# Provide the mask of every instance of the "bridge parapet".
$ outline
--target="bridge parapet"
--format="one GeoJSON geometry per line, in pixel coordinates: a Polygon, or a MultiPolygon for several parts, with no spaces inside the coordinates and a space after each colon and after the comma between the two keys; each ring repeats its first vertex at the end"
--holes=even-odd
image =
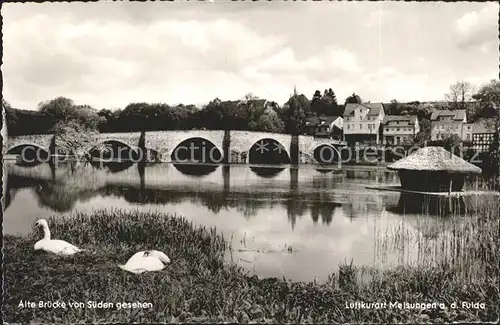
{"type": "MultiPolygon", "coordinates": [[[[225,131],[221,130],[191,130],[181,131],[178,130],[174,131],[155,131],[145,132],[145,148],[155,150],[159,155],[159,161],[164,162],[170,162],[174,149],[184,141],[193,138],[202,138],[214,144],[224,155],[224,143],[225,131]]],[[[265,139],[271,139],[276,141],[281,144],[290,158],[291,154],[292,136],[287,134],[281,134],[264,132],[242,131],[229,131],[229,163],[248,163],[249,153],[250,149],[259,141],[265,139]]],[[[330,145],[334,147],[341,147],[346,144],[335,140],[298,135],[299,163],[318,163],[314,158],[314,151],[318,146],[325,145],[330,145]]],[[[102,133],[98,135],[93,143],[90,143],[81,151],[88,152],[94,147],[101,143],[108,141],[116,141],[124,144],[137,151],[139,148],[140,132],[132,133],[102,133]]],[[[6,140],[8,149],[24,144],[30,144],[35,145],[49,151],[53,135],[47,134],[45,135],[34,135],[10,137],[6,140]]],[[[274,146],[270,143],[269,150],[273,150],[274,146]]]]}
{"type": "Polygon", "coordinates": [[[97,135],[95,139],[79,150],[79,154],[84,154],[89,152],[95,147],[106,142],[113,141],[121,143],[126,145],[132,149],[137,152],[140,135],[140,132],[135,132],[133,133],[101,133],[97,135]]]}
{"type": "Polygon", "coordinates": [[[37,146],[48,152],[50,151],[50,145],[54,135],[52,134],[33,134],[35,135],[30,135],[14,136],[8,137],[6,142],[7,152],[12,149],[19,146],[24,145],[30,145],[37,146]]]}

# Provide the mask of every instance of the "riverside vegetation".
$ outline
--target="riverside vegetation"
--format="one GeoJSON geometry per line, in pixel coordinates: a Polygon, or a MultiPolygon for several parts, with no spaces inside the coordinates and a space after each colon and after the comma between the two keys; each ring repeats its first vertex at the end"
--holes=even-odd
{"type": "MultiPolygon", "coordinates": [[[[456,239],[450,250],[450,259],[418,266],[404,266],[383,270],[344,264],[325,283],[309,282],[291,282],[284,278],[261,278],[251,274],[226,259],[231,244],[214,230],[195,226],[180,216],[112,210],[99,210],[89,214],[77,213],[70,216],[48,218],[49,224],[54,235],[91,251],[67,257],[53,256],[33,251],[33,245],[40,235],[34,233],[26,237],[4,236],[4,321],[10,323],[34,323],[171,322],[220,322],[309,323],[354,322],[397,323],[497,321],[498,317],[499,292],[498,287],[499,261],[499,219],[500,205],[496,196],[482,209],[466,216],[465,223],[455,224],[451,230],[456,239]],[[117,267],[134,253],[146,249],[158,249],[166,252],[173,262],[165,271],[138,275],[125,272],[117,267]],[[485,309],[462,308],[442,310],[438,309],[346,309],[346,303],[365,302],[451,303],[464,301],[484,303],[485,309]],[[106,308],[20,308],[20,300],[36,302],[43,301],[87,302],[91,301],[152,303],[152,308],[126,309],[106,308]]],[[[402,243],[408,235],[404,233],[395,239],[402,243]]]]}

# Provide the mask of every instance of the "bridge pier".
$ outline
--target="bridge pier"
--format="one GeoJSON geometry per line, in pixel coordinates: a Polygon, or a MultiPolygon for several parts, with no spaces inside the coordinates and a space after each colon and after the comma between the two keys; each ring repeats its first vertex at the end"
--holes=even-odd
{"type": "Polygon", "coordinates": [[[225,164],[229,164],[231,161],[230,145],[231,139],[230,130],[225,130],[224,132],[224,136],[222,144],[223,148],[223,163],[225,164]]]}
{"type": "Polygon", "coordinates": [[[141,131],[139,139],[137,146],[138,146],[138,153],[140,158],[140,162],[138,163],[144,163],[148,161],[149,159],[148,151],[147,151],[145,143],[145,130],[141,131]]]}
{"type": "Polygon", "coordinates": [[[290,147],[289,149],[291,164],[296,165],[298,165],[300,160],[299,155],[299,136],[297,135],[292,135],[291,138],[290,147]]]}
{"type": "Polygon", "coordinates": [[[223,191],[224,193],[228,193],[230,189],[230,166],[222,166],[223,182],[223,191]]]}
{"type": "Polygon", "coordinates": [[[53,155],[57,154],[56,145],[56,137],[57,136],[53,135],[50,141],[49,150],[49,156],[53,156],[53,155]]]}

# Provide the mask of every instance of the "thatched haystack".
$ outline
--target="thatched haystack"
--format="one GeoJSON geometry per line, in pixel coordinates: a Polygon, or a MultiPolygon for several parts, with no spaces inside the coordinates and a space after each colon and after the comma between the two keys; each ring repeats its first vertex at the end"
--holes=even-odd
{"type": "Polygon", "coordinates": [[[478,174],[482,172],[480,168],[471,164],[441,147],[430,146],[422,148],[402,159],[388,166],[387,169],[399,171],[398,172],[402,188],[407,190],[427,192],[442,192],[449,191],[451,186],[451,191],[461,191],[465,180],[465,175],[473,173],[478,174]]]}
{"type": "Polygon", "coordinates": [[[446,197],[448,196],[434,196],[426,194],[419,194],[403,192],[400,196],[397,206],[390,207],[386,208],[393,213],[404,215],[413,214],[423,215],[443,216],[451,214],[460,215],[464,213],[466,209],[466,204],[464,197],[458,196],[446,197]]]}

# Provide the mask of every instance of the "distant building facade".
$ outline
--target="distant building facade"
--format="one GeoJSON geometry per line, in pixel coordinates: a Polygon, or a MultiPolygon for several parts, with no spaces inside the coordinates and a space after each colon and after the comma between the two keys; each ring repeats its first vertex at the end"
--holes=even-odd
{"type": "Polygon", "coordinates": [[[483,120],[475,123],[464,124],[464,134],[466,135],[464,141],[468,142],[471,146],[474,151],[481,152],[488,152],[495,139],[495,126],[494,121],[490,120],[483,120]]]}
{"type": "Polygon", "coordinates": [[[381,142],[380,135],[380,128],[385,116],[384,107],[382,103],[366,103],[356,104],[348,103],[345,108],[343,119],[344,117],[343,136],[345,142],[353,144],[357,142],[364,143],[373,143],[377,144],[381,142]]]}
{"type": "Polygon", "coordinates": [[[403,116],[391,115],[385,115],[383,122],[383,144],[397,145],[402,144],[413,144],[415,136],[420,130],[418,119],[417,115],[407,115],[403,116]]]}
{"type": "Polygon", "coordinates": [[[431,116],[431,141],[441,140],[445,139],[454,134],[458,136],[461,140],[466,140],[467,132],[463,132],[463,128],[467,121],[466,110],[443,110],[433,109],[431,116]]]}
{"type": "Polygon", "coordinates": [[[343,118],[339,116],[325,116],[323,115],[318,117],[314,116],[306,118],[306,133],[313,136],[323,138],[329,138],[338,140],[342,140],[343,122],[343,118]]]}

